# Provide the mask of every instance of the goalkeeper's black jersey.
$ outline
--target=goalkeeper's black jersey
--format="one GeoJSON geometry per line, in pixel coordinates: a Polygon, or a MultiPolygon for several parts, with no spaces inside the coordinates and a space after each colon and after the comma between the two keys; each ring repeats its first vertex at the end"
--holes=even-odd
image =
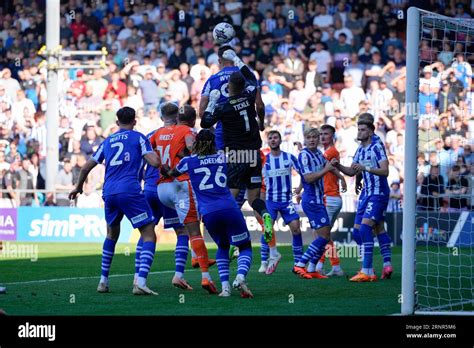
{"type": "MultiPolygon", "coordinates": [[[[241,95],[229,97],[226,102],[217,105],[213,113],[205,112],[201,121],[201,127],[208,128],[220,120],[222,124],[224,143],[226,148],[238,150],[241,149],[252,149],[250,150],[260,149],[262,144],[259,131],[259,126],[257,120],[256,106],[255,102],[257,91],[256,82],[247,87],[241,95]]],[[[245,76],[251,76],[255,78],[245,65],[242,71],[245,76]]]]}

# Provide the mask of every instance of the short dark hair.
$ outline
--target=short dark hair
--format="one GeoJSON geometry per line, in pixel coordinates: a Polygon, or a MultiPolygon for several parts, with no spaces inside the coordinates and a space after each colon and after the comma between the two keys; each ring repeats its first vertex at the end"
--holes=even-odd
{"type": "Polygon", "coordinates": [[[359,123],[363,122],[374,123],[374,116],[370,113],[363,113],[359,115],[358,118],[359,123]]]}
{"type": "Polygon", "coordinates": [[[267,137],[267,138],[274,134],[277,134],[281,141],[282,138],[280,132],[276,130],[272,130],[268,132],[267,137]]]}
{"type": "Polygon", "coordinates": [[[359,120],[358,125],[364,125],[366,126],[373,131],[375,130],[375,128],[374,124],[367,121],[360,121],[359,120]]]}
{"type": "Polygon", "coordinates": [[[131,124],[135,121],[136,114],[134,109],[130,107],[124,107],[120,109],[119,109],[116,114],[119,122],[122,124],[126,125],[131,124]]]}
{"type": "Polygon", "coordinates": [[[218,57],[222,59],[223,59],[223,53],[228,50],[233,50],[233,48],[229,45],[224,45],[220,47],[219,46],[218,53],[218,57]]]}
{"type": "Polygon", "coordinates": [[[180,121],[187,122],[194,121],[196,118],[196,109],[189,105],[185,105],[181,107],[180,107],[178,111],[178,120],[180,121]]]}
{"type": "Polygon", "coordinates": [[[163,118],[170,119],[175,119],[177,118],[178,110],[178,106],[175,104],[170,102],[166,102],[160,106],[160,111],[163,118]]]}
{"type": "Polygon", "coordinates": [[[229,84],[232,84],[235,88],[239,90],[243,90],[245,86],[245,79],[241,72],[240,71],[236,71],[231,74],[229,78],[229,84]]]}
{"type": "Polygon", "coordinates": [[[336,131],[334,127],[328,124],[325,124],[321,126],[321,131],[326,130],[328,130],[334,135],[336,131]]]}

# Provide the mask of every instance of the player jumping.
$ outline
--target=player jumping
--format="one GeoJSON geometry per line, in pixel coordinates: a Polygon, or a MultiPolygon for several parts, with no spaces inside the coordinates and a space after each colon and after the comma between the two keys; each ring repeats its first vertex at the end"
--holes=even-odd
{"type": "Polygon", "coordinates": [[[209,128],[219,121],[222,122],[225,150],[228,157],[228,185],[234,197],[238,196],[240,190],[247,189],[247,197],[250,205],[264,220],[264,237],[267,242],[272,240],[273,232],[273,221],[267,210],[265,203],[260,197],[260,191],[262,183],[262,162],[259,152],[262,143],[258,129],[263,129],[263,119],[259,110],[260,127],[257,121],[256,103],[257,87],[257,81],[254,75],[250,70],[240,59],[233,50],[226,50],[222,55],[223,59],[233,62],[241,71],[230,74],[228,87],[230,96],[226,102],[216,105],[220,97],[220,92],[216,90],[210,91],[209,102],[201,121],[201,128],[209,128]],[[246,88],[246,81],[251,85],[246,88]]]}
{"type": "Polygon", "coordinates": [[[107,224],[107,236],[103,244],[102,263],[102,272],[97,291],[101,293],[109,292],[109,283],[108,276],[115,249],[116,244],[120,234],[120,223],[124,215],[128,218],[134,228],[138,228],[143,239],[143,246],[141,251],[139,272],[136,284],[133,287],[133,295],[159,295],[147,287],[146,280],[153,262],[156,245],[156,236],[154,230],[154,219],[153,214],[142,192],[139,178],[142,165],[143,158],[151,165],[157,168],[160,164],[160,159],[153,151],[149,142],[144,135],[133,130],[136,123],[135,116],[135,110],[129,107],[124,107],[117,111],[119,131],[109,136],[99,147],[95,153],[82,168],[80,172],[78,182],[74,190],[70,192],[69,199],[74,200],[83,190],[83,186],[89,173],[96,165],[105,161],[105,179],[103,191],[103,197],[105,204],[105,217],[107,224]]]}
{"type": "Polygon", "coordinates": [[[198,202],[199,212],[207,230],[218,246],[217,255],[218,270],[222,286],[222,291],[218,296],[227,297],[231,295],[231,289],[229,281],[229,249],[231,244],[239,247],[238,268],[236,279],[233,283],[233,287],[239,290],[242,298],[252,298],[253,296],[245,280],[252,262],[252,250],[250,236],[242,213],[227,186],[225,155],[216,153],[214,134],[208,130],[201,130],[197,136],[191,156],[183,158],[173,170],[168,171],[168,175],[176,177],[188,172],[198,202]]]}
{"type": "Polygon", "coordinates": [[[389,195],[389,189],[387,178],[389,173],[388,166],[388,162],[383,145],[372,142],[375,126],[371,123],[363,120],[359,120],[358,125],[358,139],[361,143],[355,154],[351,167],[346,167],[340,164],[337,159],[333,159],[331,163],[345,174],[351,176],[362,173],[364,182],[364,188],[359,201],[356,218],[361,216],[360,233],[363,249],[363,259],[362,270],[349,280],[355,282],[371,282],[377,279],[372,266],[374,245],[372,231],[374,225],[383,221],[384,215],[388,205],[389,195]]]}

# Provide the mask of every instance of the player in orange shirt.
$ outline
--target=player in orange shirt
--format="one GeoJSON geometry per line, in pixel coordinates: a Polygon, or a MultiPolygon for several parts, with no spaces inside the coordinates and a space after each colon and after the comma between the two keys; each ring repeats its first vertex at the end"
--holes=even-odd
{"type": "MultiPolygon", "coordinates": [[[[335,222],[342,207],[342,200],[339,192],[344,192],[348,189],[343,175],[338,171],[336,172],[329,172],[324,177],[324,184],[325,204],[328,215],[331,222],[331,229],[335,222]],[[339,180],[341,180],[341,191],[339,185],[339,180]]],[[[315,266],[314,260],[311,260],[308,267],[308,272],[312,272],[315,271],[324,274],[323,265],[324,267],[325,256],[328,255],[332,266],[331,271],[326,275],[331,276],[343,276],[344,273],[340,266],[340,261],[336,249],[332,240],[326,245],[326,250],[315,266]]],[[[334,158],[339,159],[339,153],[334,144],[334,140],[335,128],[326,124],[320,128],[320,142],[324,147],[324,156],[329,162],[334,158]]]]}
{"type": "MultiPolygon", "coordinates": [[[[202,279],[201,286],[211,294],[217,294],[217,290],[209,274],[209,261],[207,249],[200,231],[200,222],[197,211],[197,204],[195,196],[190,183],[188,174],[184,174],[176,178],[172,178],[167,176],[161,176],[158,182],[158,193],[160,200],[164,205],[176,210],[180,223],[184,224],[185,229],[188,233],[192,248],[197,256],[202,275],[202,279]]],[[[150,141],[153,148],[160,154],[165,172],[171,168],[174,168],[182,158],[189,154],[195,140],[195,136],[192,128],[194,125],[196,117],[196,111],[190,106],[186,105],[180,108],[177,113],[173,112],[170,113],[166,112],[167,103],[161,107],[163,121],[165,122],[165,126],[161,128],[151,137],[150,141]],[[176,118],[178,118],[178,124],[175,126],[176,118]]],[[[175,276],[172,281],[173,285],[183,289],[192,289],[183,279],[175,276]]]]}

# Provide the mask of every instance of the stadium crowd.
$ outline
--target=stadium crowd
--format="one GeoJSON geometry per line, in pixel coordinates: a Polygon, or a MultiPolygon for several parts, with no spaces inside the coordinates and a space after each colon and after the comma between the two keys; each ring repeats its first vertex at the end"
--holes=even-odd
{"type": "MultiPolygon", "coordinates": [[[[342,0],[308,1],[301,5],[298,1],[184,1],[180,2],[132,0],[88,1],[71,0],[61,5],[60,33],[63,50],[107,50],[107,67],[102,69],[72,69],[60,71],[59,135],[60,161],[56,188],[59,194],[33,192],[16,194],[15,189],[44,189],[46,142],[46,70],[37,52],[45,42],[44,0],[7,0],[0,11],[0,152],[1,206],[36,205],[69,205],[66,192],[74,187],[81,167],[107,136],[116,130],[115,113],[122,105],[137,109],[138,119],[136,129],[145,134],[163,125],[158,110],[159,104],[167,100],[198,107],[203,86],[208,77],[219,70],[217,51],[212,35],[212,27],[219,22],[232,23],[237,33],[231,44],[244,62],[253,68],[259,79],[266,115],[266,128],[262,135],[266,152],[266,132],[278,129],[283,136],[282,150],[297,154],[303,140],[303,129],[328,123],[336,127],[336,147],[340,150],[342,164],[349,165],[357,148],[357,114],[368,111],[375,115],[376,132],[385,143],[390,163],[389,183],[392,189],[389,211],[400,211],[403,191],[406,69],[405,34],[407,0],[372,1],[342,0]]],[[[420,49],[421,62],[419,120],[420,153],[418,157],[420,205],[426,209],[465,208],[471,203],[464,199],[422,196],[472,192],[474,174],[473,155],[474,110],[471,66],[473,46],[467,35],[455,43],[453,36],[433,31],[425,34],[420,49]]],[[[86,207],[99,207],[102,203],[99,193],[103,180],[103,166],[97,166],[76,205],[86,207]]],[[[471,18],[470,2],[436,1],[437,7],[431,9],[452,17],[471,18]]],[[[349,195],[345,196],[343,211],[355,211],[354,179],[347,179],[349,195]]]]}

